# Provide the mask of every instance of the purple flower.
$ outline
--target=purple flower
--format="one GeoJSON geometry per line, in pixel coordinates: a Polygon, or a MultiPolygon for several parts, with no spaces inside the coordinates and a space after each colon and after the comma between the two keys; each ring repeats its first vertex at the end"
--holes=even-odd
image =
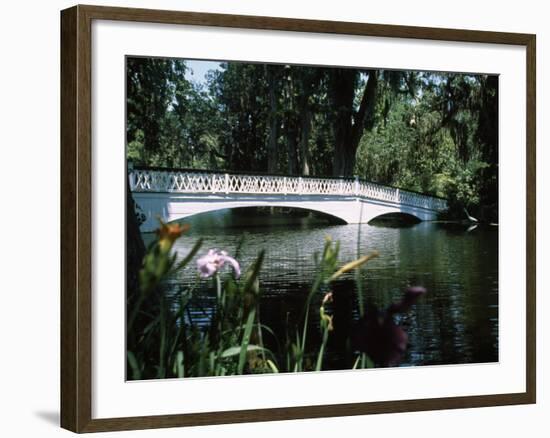
{"type": "Polygon", "coordinates": [[[197,267],[201,278],[208,278],[215,274],[218,270],[222,268],[226,262],[231,265],[235,273],[235,277],[239,278],[241,274],[239,263],[233,258],[228,255],[226,251],[221,251],[217,249],[210,249],[207,254],[201,257],[197,261],[197,267]]]}
{"type": "Polygon", "coordinates": [[[358,327],[359,331],[356,341],[360,350],[365,353],[379,366],[393,366],[399,364],[407,346],[408,340],[408,335],[401,327],[396,324],[391,316],[372,307],[359,322],[358,327]]]}
{"type": "Polygon", "coordinates": [[[418,298],[426,293],[426,289],[419,286],[407,288],[403,297],[399,302],[391,304],[385,311],[379,311],[374,305],[358,323],[357,329],[355,333],[355,342],[357,347],[368,355],[377,365],[384,366],[393,366],[398,364],[406,350],[408,341],[408,335],[403,329],[394,322],[393,315],[397,313],[405,313],[414,305],[418,298]]]}

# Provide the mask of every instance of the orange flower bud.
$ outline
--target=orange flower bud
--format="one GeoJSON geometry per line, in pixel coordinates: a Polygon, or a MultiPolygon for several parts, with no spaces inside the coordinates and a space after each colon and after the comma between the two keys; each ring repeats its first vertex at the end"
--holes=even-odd
{"type": "Polygon", "coordinates": [[[190,227],[188,224],[184,224],[183,226],[178,223],[166,224],[160,220],[161,225],[157,232],[159,239],[159,246],[164,252],[168,252],[171,248],[173,244],[184,232],[188,231],[190,227]]]}

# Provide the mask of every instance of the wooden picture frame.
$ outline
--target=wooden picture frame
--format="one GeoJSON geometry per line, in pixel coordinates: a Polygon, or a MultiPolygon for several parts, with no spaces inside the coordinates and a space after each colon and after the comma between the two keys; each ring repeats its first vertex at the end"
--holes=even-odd
{"type": "Polygon", "coordinates": [[[536,403],[536,288],[535,281],[536,249],[535,245],[536,183],[535,141],[536,137],[536,80],[535,75],[536,35],[524,34],[311,20],[202,13],[86,6],[79,5],[61,12],[61,426],[75,432],[90,432],[295,419],[372,414],[536,403]],[[300,32],[378,37],[522,46],[526,48],[526,188],[526,323],[525,392],[500,394],[308,406],[114,418],[92,418],[92,206],[92,95],[91,82],[92,60],[92,20],[104,20],[300,32]]]}

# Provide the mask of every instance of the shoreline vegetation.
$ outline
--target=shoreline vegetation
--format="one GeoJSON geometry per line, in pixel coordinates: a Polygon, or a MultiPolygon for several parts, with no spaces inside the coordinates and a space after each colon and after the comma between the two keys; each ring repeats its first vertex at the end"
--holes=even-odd
{"type": "MultiPolygon", "coordinates": [[[[133,380],[313,371],[323,371],[326,358],[327,341],[335,330],[333,300],[333,285],[344,273],[358,271],[379,254],[375,251],[346,263],[338,261],[339,243],[327,238],[322,253],[314,254],[317,271],[306,300],[301,318],[287,330],[286,339],[278,340],[276,349],[266,347],[265,338],[276,336],[260,319],[261,292],[258,279],[262,268],[264,253],[261,249],[251,266],[241,267],[237,259],[222,250],[210,249],[205,253],[202,247],[202,239],[198,239],[182,260],[176,262],[176,255],[172,250],[174,242],[190,229],[185,225],[161,223],[156,239],[148,247],[138,274],[139,288],[128,293],[127,302],[127,361],[128,379],[133,380]],[[187,266],[197,255],[201,255],[197,261],[197,279],[212,281],[212,292],[215,297],[214,313],[206,329],[194,326],[186,313],[194,288],[180,290],[176,304],[169,305],[164,294],[159,292],[159,287],[166,277],[187,266]],[[319,345],[310,345],[310,323],[313,318],[318,321],[321,341],[319,345]],[[320,306],[316,307],[313,298],[319,294],[323,295],[320,306]]],[[[407,333],[395,321],[393,315],[409,312],[419,298],[427,292],[420,286],[407,288],[400,300],[381,310],[365,306],[360,277],[356,276],[358,295],[359,317],[342,347],[348,351],[349,363],[345,369],[357,369],[398,365],[407,347],[407,333]]]]}

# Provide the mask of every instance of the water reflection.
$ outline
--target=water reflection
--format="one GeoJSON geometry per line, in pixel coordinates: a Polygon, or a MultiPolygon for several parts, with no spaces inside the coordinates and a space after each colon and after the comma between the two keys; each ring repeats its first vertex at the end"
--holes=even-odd
{"type": "MultiPolygon", "coordinates": [[[[204,226],[207,221],[193,225],[191,232],[176,242],[175,248],[181,256],[187,253],[198,236],[204,237],[203,251],[212,248],[224,249],[237,256],[243,267],[249,266],[262,248],[267,252],[260,278],[262,294],[261,321],[273,329],[277,339],[265,340],[273,348],[286,337],[288,330],[300,319],[305,297],[313,279],[315,267],[312,254],[322,250],[326,235],[341,242],[340,260],[344,262],[357,258],[357,239],[361,236],[360,252],[364,254],[372,250],[378,250],[381,256],[371,261],[363,272],[363,285],[368,305],[384,308],[400,298],[407,285],[422,285],[429,291],[409,313],[398,316],[397,322],[404,327],[409,336],[409,345],[401,365],[448,364],[498,361],[498,229],[480,226],[467,232],[467,226],[449,224],[423,223],[405,227],[313,224],[302,221],[289,225],[226,227],[214,217],[214,226],[204,226]]],[[[340,369],[350,351],[343,348],[339,338],[344,339],[356,328],[352,322],[358,319],[353,276],[350,272],[334,285],[335,327],[339,327],[330,338],[327,355],[327,368],[340,369]]],[[[166,293],[175,297],[180,288],[195,287],[193,307],[187,316],[197,323],[207,321],[212,311],[211,281],[197,279],[194,262],[167,284],[166,293]]],[[[308,342],[319,343],[319,333],[313,321],[308,342]]],[[[320,292],[315,305],[323,298],[320,292]]]]}

